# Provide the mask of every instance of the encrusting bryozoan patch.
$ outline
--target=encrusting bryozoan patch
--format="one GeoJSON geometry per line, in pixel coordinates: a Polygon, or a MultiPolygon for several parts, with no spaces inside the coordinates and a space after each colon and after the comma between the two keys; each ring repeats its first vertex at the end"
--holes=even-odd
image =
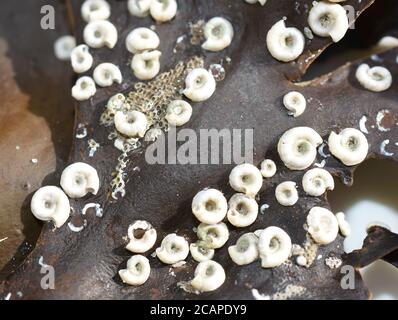
{"type": "Polygon", "coordinates": [[[260,171],[263,177],[266,178],[270,178],[274,176],[277,170],[276,165],[274,161],[270,159],[266,159],[262,161],[260,167],[260,171]]]}
{"type": "Polygon", "coordinates": [[[128,230],[128,234],[129,242],[126,247],[126,249],[134,253],[143,253],[151,249],[154,245],[156,241],[157,237],[157,233],[151,224],[146,221],[142,220],[137,220],[129,226],[128,230]],[[144,234],[140,237],[136,237],[135,233],[141,230],[144,234]]]}
{"type": "Polygon", "coordinates": [[[153,19],[157,21],[158,22],[164,22],[172,20],[175,16],[177,12],[177,4],[176,0],[152,0],[150,6],[150,13],[153,19]]]}
{"type": "Polygon", "coordinates": [[[298,200],[298,193],[296,187],[296,183],[292,181],[286,181],[281,183],[276,187],[275,192],[275,196],[279,204],[283,205],[284,206],[293,206],[298,200]]]}
{"type": "Polygon", "coordinates": [[[160,60],[161,52],[157,50],[147,51],[140,53],[134,55],[131,63],[131,67],[136,77],[141,80],[149,80],[155,77],[159,73],[160,69],[160,60]]]}
{"type": "Polygon", "coordinates": [[[345,214],[343,212],[339,212],[335,214],[338,223],[339,229],[341,234],[345,237],[349,236],[351,232],[351,228],[349,224],[346,220],[345,218],[345,214]]]}
{"type": "Polygon", "coordinates": [[[222,247],[227,241],[229,237],[229,232],[228,228],[226,224],[221,222],[217,224],[206,224],[202,223],[198,226],[197,230],[197,234],[198,238],[204,242],[207,248],[213,249],[217,249],[222,247]]]}
{"type": "Polygon", "coordinates": [[[292,117],[297,117],[299,116],[305,111],[306,107],[306,100],[304,96],[300,93],[296,91],[292,91],[288,93],[283,97],[283,103],[285,107],[285,108],[289,110],[288,114],[294,116],[292,117]]]}
{"type": "Polygon", "coordinates": [[[283,62],[287,62],[295,60],[303,51],[305,43],[304,37],[301,31],[296,28],[292,27],[286,28],[284,19],[282,19],[273,25],[269,31],[268,30],[266,41],[267,47],[271,55],[276,59],[283,62]]]}
{"type": "Polygon", "coordinates": [[[196,218],[201,222],[208,224],[215,224],[221,222],[227,214],[228,206],[227,201],[223,194],[219,190],[215,189],[206,189],[201,191],[196,194],[192,201],[192,211],[196,218]]]}
{"type": "Polygon", "coordinates": [[[341,5],[329,3],[325,1],[318,2],[314,1],[313,6],[310,10],[308,18],[308,23],[313,33],[317,35],[322,37],[326,37],[330,36],[334,42],[338,42],[343,38],[347,31],[349,26],[347,14],[345,9],[341,5]]]}
{"type": "Polygon", "coordinates": [[[82,73],[87,71],[92,67],[93,63],[93,56],[90,54],[88,45],[83,44],[76,47],[72,50],[70,58],[71,58],[71,64],[74,71],[74,72],[78,73],[82,73]]]}
{"type": "Polygon", "coordinates": [[[202,262],[205,261],[210,260],[213,258],[215,251],[214,249],[207,248],[205,244],[199,241],[200,242],[190,244],[190,252],[193,259],[198,262],[202,262]]]}
{"type": "Polygon", "coordinates": [[[368,153],[369,146],[367,140],[365,136],[360,130],[353,128],[345,128],[338,134],[332,131],[329,136],[328,143],[329,149],[332,154],[333,155],[346,165],[349,166],[357,165],[365,160],[368,153]]]}
{"type": "Polygon", "coordinates": [[[94,81],[91,77],[87,76],[83,76],[78,79],[75,84],[72,88],[72,97],[79,101],[89,100],[88,99],[95,95],[96,91],[96,86],[94,81]]]}
{"type": "Polygon", "coordinates": [[[262,186],[263,182],[262,175],[260,171],[257,167],[253,165],[248,163],[244,163],[236,166],[232,169],[229,178],[229,182],[231,186],[235,191],[243,193],[253,198],[260,190],[262,186]]]}
{"type": "Polygon", "coordinates": [[[315,160],[317,153],[317,148],[323,141],[322,137],[313,129],[309,127],[296,127],[286,131],[279,140],[277,148],[280,158],[289,169],[294,170],[303,170],[309,167],[315,160]]]}
{"type": "Polygon", "coordinates": [[[289,258],[291,251],[292,245],[290,237],[284,230],[278,227],[272,226],[268,227],[260,232],[258,244],[259,253],[261,260],[261,266],[264,268],[271,268],[279,266],[285,262],[289,258]]]}
{"type": "Polygon", "coordinates": [[[150,275],[151,268],[150,267],[149,260],[145,257],[141,255],[133,255],[127,262],[127,269],[119,270],[119,275],[123,282],[130,285],[138,286],[144,284],[148,279],[150,275]]]}
{"type": "Polygon", "coordinates": [[[79,198],[84,197],[87,193],[91,193],[96,195],[99,189],[100,185],[98,174],[96,169],[90,165],[86,163],[80,162],[76,162],[71,164],[64,169],[61,176],[60,183],[61,186],[67,195],[71,198],[79,198]]]}
{"type": "Polygon", "coordinates": [[[199,263],[195,270],[193,279],[190,283],[195,290],[202,292],[208,292],[213,291],[219,288],[225,281],[226,276],[223,267],[218,263],[212,260],[207,260],[209,261],[204,261],[199,263]]]}
{"type": "Polygon", "coordinates": [[[99,86],[104,87],[110,86],[115,82],[119,84],[122,82],[122,75],[120,70],[119,67],[111,63],[101,63],[94,69],[93,76],[94,80],[99,86]]]}
{"type": "Polygon", "coordinates": [[[54,45],[54,52],[56,57],[60,60],[61,60],[65,61],[70,59],[71,55],[71,53],[76,46],[76,41],[74,37],[69,35],[59,37],[55,42],[54,45]]]}
{"type": "Polygon", "coordinates": [[[117,131],[127,136],[132,137],[143,137],[148,129],[148,122],[146,117],[144,113],[139,111],[133,110],[126,113],[122,111],[118,111],[115,113],[114,120],[115,126],[117,131]]]}
{"type": "Polygon", "coordinates": [[[263,6],[266,2],[268,0],[246,0],[244,1],[250,4],[254,4],[258,2],[259,3],[263,6]]]}
{"type": "Polygon", "coordinates": [[[149,10],[152,0],[128,0],[127,6],[130,14],[137,17],[144,17],[148,15],[149,14],[149,10]]]}
{"type": "Polygon", "coordinates": [[[258,205],[256,201],[252,198],[242,193],[238,193],[233,195],[230,199],[228,203],[229,209],[227,213],[227,217],[229,222],[236,227],[246,227],[254,223],[257,218],[258,214],[258,205]]]}
{"type": "Polygon", "coordinates": [[[85,43],[89,46],[93,48],[100,48],[105,46],[111,49],[116,45],[118,38],[117,30],[115,26],[110,22],[106,20],[94,20],[96,21],[89,22],[86,26],[83,31],[83,36],[85,43]]]}
{"type": "Polygon", "coordinates": [[[334,190],[334,180],[331,174],[327,170],[320,168],[313,168],[305,173],[302,180],[302,184],[304,191],[308,194],[312,196],[319,196],[323,194],[327,190],[334,190]]]}
{"type": "Polygon", "coordinates": [[[336,239],[339,229],[337,220],[335,216],[332,212],[325,208],[319,207],[313,207],[309,212],[307,218],[308,232],[315,241],[315,242],[319,244],[324,245],[328,244],[332,242],[336,239]]]}
{"type": "Polygon", "coordinates": [[[215,80],[213,76],[210,72],[203,68],[195,68],[189,72],[185,80],[186,87],[183,92],[186,97],[195,102],[199,102],[204,101],[210,98],[214,92],[216,88],[216,84],[215,80]]]}
{"type": "Polygon", "coordinates": [[[169,103],[169,104],[166,111],[166,115],[165,118],[170,125],[178,127],[183,125],[187,123],[190,119],[192,115],[192,109],[191,105],[187,102],[183,100],[174,100],[169,103]]]}
{"type": "Polygon", "coordinates": [[[158,36],[155,32],[148,28],[142,27],[132,30],[127,36],[125,41],[127,50],[133,54],[141,52],[147,50],[152,50],[157,49],[160,43],[160,40],[158,36]]]}
{"type": "Polygon", "coordinates": [[[202,44],[202,48],[209,51],[220,51],[224,49],[230,45],[232,41],[233,35],[234,34],[232,24],[226,19],[222,17],[214,17],[207,22],[204,27],[204,34],[206,41],[202,44]]]}
{"type": "Polygon", "coordinates": [[[258,259],[259,255],[258,246],[258,237],[253,233],[246,233],[240,236],[235,245],[229,247],[228,252],[231,258],[236,264],[241,265],[246,265],[251,263],[258,259]]]}
{"type": "Polygon", "coordinates": [[[360,84],[365,88],[371,91],[376,92],[381,92],[386,90],[390,88],[392,83],[392,76],[389,70],[385,68],[380,66],[376,66],[371,68],[366,64],[362,64],[357,67],[356,73],[356,77],[360,84]]]}
{"type": "Polygon", "coordinates": [[[34,194],[31,200],[31,210],[33,215],[38,219],[44,221],[53,221],[55,226],[59,228],[66,222],[70,214],[70,206],[69,199],[61,189],[55,186],[46,186],[37,190],[34,194]]]}
{"type": "Polygon", "coordinates": [[[189,246],[188,242],[184,237],[176,235],[177,234],[173,233],[166,236],[162,241],[160,247],[156,249],[156,255],[163,263],[168,264],[174,264],[181,261],[185,260],[189,253],[189,246]]]}
{"type": "Polygon", "coordinates": [[[109,4],[107,1],[103,0],[85,0],[81,7],[81,14],[84,21],[89,22],[96,20],[105,20],[109,18],[111,13],[111,9],[109,4]]]}

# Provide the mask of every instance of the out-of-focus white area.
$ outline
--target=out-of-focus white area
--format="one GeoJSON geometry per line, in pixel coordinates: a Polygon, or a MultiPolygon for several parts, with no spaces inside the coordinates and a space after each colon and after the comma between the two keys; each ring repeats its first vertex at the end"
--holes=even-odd
{"type": "MultiPolygon", "coordinates": [[[[366,236],[366,229],[372,225],[379,225],[389,229],[389,230],[398,234],[398,199],[397,195],[398,185],[398,165],[388,161],[373,160],[369,160],[358,168],[354,177],[354,186],[347,188],[340,183],[336,183],[335,191],[329,193],[329,199],[334,212],[342,211],[346,213],[346,218],[351,227],[351,235],[344,240],[344,248],[347,253],[361,248],[363,241],[366,236]]],[[[366,285],[372,293],[374,299],[394,299],[398,300],[398,269],[383,260],[379,260],[360,270],[366,285]]]]}
{"type": "Polygon", "coordinates": [[[394,233],[398,233],[398,212],[392,208],[374,200],[361,200],[349,207],[346,211],[346,219],[352,228],[351,233],[344,241],[344,250],[348,253],[361,248],[366,235],[366,230],[373,225],[378,225],[386,228],[394,233]]]}

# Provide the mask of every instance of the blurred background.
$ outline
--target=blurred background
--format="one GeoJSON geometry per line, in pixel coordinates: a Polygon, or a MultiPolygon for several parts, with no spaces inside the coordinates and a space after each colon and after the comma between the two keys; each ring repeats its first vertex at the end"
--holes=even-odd
{"type": "MultiPolygon", "coordinates": [[[[53,42],[60,36],[73,33],[73,21],[68,16],[68,10],[65,1],[50,1],[56,11],[55,30],[41,30],[40,25],[40,8],[49,2],[40,0],[1,0],[0,6],[0,192],[0,281],[16,268],[33,248],[41,229],[41,224],[31,215],[29,205],[33,191],[43,185],[54,183],[59,180],[60,173],[67,161],[72,139],[74,102],[70,96],[70,88],[74,77],[68,62],[57,61],[53,53],[53,42]]],[[[354,187],[347,188],[337,181],[335,190],[328,195],[334,212],[341,211],[345,212],[352,228],[352,235],[345,240],[345,248],[347,252],[360,248],[368,226],[376,223],[398,233],[398,164],[377,160],[369,160],[361,165],[355,173],[354,187]]],[[[303,80],[309,80],[333,70],[345,63],[371,54],[371,49],[383,35],[398,36],[398,0],[376,0],[374,5],[356,22],[356,29],[350,30],[343,40],[327,49],[310,68],[303,80]]],[[[360,271],[376,299],[398,299],[398,269],[383,261],[378,261],[360,271]]]]}

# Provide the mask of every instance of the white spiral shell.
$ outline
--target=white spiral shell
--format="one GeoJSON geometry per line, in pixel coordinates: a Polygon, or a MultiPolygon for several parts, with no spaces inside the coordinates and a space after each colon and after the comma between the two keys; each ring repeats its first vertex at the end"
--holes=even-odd
{"type": "Polygon", "coordinates": [[[157,232],[149,222],[142,220],[137,220],[129,226],[128,230],[128,234],[129,242],[126,247],[126,249],[134,253],[143,253],[151,249],[154,245],[156,241],[157,237],[157,232]],[[135,235],[135,231],[140,230],[144,231],[144,233],[139,239],[135,235]]]}
{"type": "Polygon", "coordinates": [[[308,194],[312,196],[319,196],[323,194],[327,190],[334,190],[334,180],[331,174],[327,170],[320,168],[313,168],[306,172],[303,177],[302,182],[303,190],[308,194]]]}
{"type": "Polygon", "coordinates": [[[332,212],[325,208],[319,207],[314,207],[308,212],[307,219],[308,231],[311,236],[315,241],[316,243],[324,245],[328,244],[332,242],[336,239],[339,229],[337,220],[335,216],[332,212]]]}
{"type": "Polygon", "coordinates": [[[385,68],[380,66],[376,66],[371,68],[366,64],[362,64],[357,67],[356,73],[356,77],[360,84],[365,88],[371,91],[376,92],[381,92],[386,90],[390,88],[392,83],[392,76],[389,70],[385,68]]]}
{"type": "Polygon", "coordinates": [[[248,163],[244,163],[236,166],[232,169],[229,178],[229,182],[231,186],[235,191],[243,193],[253,198],[260,190],[262,186],[263,182],[262,175],[260,171],[257,167],[253,165],[248,163]]]}
{"type": "Polygon", "coordinates": [[[234,32],[233,33],[233,28],[231,23],[226,19],[222,17],[214,17],[207,22],[204,27],[204,34],[206,41],[202,44],[202,48],[209,51],[220,51],[224,49],[230,45],[232,41],[234,32]]]}
{"type": "Polygon", "coordinates": [[[296,127],[286,131],[279,140],[277,148],[281,159],[288,168],[292,170],[302,170],[308,168],[315,160],[317,153],[317,147],[323,142],[322,138],[314,129],[307,127],[296,127]]]}
{"type": "Polygon", "coordinates": [[[354,128],[345,128],[338,134],[331,132],[329,136],[328,143],[329,149],[332,154],[333,155],[346,165],[349,166],[357,165],[365,160],[367,156],[369,147],[366,136],[359,130],[354,128]]]}
{"type": "Polygon", "coordinates": [[[235,245],[229,247],[228,250],[230,256],[233,261],[234,262],[239,265],[246,265],[251,263],[258,259],[259,255],[258,246],[258,237],[253,233],[246,233],[240,236],[235,245]]]}
{"type": "Polygon", "coordinates": [[[144,284],[148,279],[150,275],[151,268],[150,267],[149,260],[145,257],[141,255],[134,255],[128,260],[127,265],[127,269],[119,270],[119,275],[124,283],[131,285],[138,286],[144,284]]]}
{"type": "Polygon", "coordinates": [[[163,263],[168,264],[174,264],[181,261],[185,260],[189,253],[189,245],[187,241],[184,237],[176,235],[177,234],[173,233],[166,236],[162,241],[160,247],[156,249],[156,255],[163,263]]]}
{"type": "Polygon", "coordinates": [[[279,266],[285,262],[289,258],[291,251],[292,245],[291,240],[288,234],[282,229],[278,227],[272,226],[268,227],[260,232],[258,244],[260,259],[261,257],[261,266],[264,268],[271,268],[279,266]]]}
{"type": "Polygon", "coordinates": [[[219,288],[225,281],[226,276],[223,267],[218,263],[212,260],[207,260],[209,261],[204,261],[199,263],[195,270],[193,280],[190,282],[193,288],[201,292],[208,292],[213,291],[219,288]]]}
{"type": "Polygon", "coordinates": [[[96,169],[90,165],[82,162],[77,162],[68,166],[63,170],[60,181],[60,185],[68,196],[72,198],[79,198],[84,197],[87,193],[91,193],[96,195],[99,189],[100,185],[98,174],[96,169]]]}
{"type": "Polygon", "coordinates": [[[299,29],[292,27],[286,28],[284,19],[282,19],[273,25],[268,32],[266,41],[268,50],[273,57],[278,60],[283,62],[287,62],[292,61],[299,57],[304,50],[305,40],[303,35],[299,29]]]}
{"type": "Polygon", "coordinates": [[[313,6],[310,10],[308,18],[308,23],[313,33],[319,36],[324,37],[331,37],[334,42],[338,42],[343,38],[347,31],[349,26],[346,11],[341,5],[329,3],[325,1],[318,2],[314,1],[313,6]]]}

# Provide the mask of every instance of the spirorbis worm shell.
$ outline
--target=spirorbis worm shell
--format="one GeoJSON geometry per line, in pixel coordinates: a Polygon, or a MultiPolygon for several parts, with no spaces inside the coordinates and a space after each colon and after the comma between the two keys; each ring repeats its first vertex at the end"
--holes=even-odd
{"type": "Polygon", "coordinates": [[[335,216],[332,212],[325,208],[319,207],[313,207],[309,212],[307,216],[308,231],[312,238],[319,244],[325,245],[331,243],[336,239],[339,229],[337,220],[335,216]]]}
{"type": "Polygon", "coordinates": [[[261,257],[261,266],[264,268],[271,268],[276,267],[282,264],[289,258],[291,251],[292,246],[290,237],[283,229],[274,226],[270,226],[260,232],[258,244],[260,259],[261,257]]]}
{"type": "Polygon", "coordinates": [[[251,263],[258,259],[259,255],[258,246],[258,237],[253,233],[246,233],[240,236],[235,245],[229,247],[228,252],[231,258],[236,264],[241,265],[246,265],[251,263]]]}
{"type": "Polygon", "coordinates": [[[229,232],[228,228],[226,224],[221,222],[217,224],[206,224],[202,223],[198,226],[197,230],[197,234],[198,238],[204,242],[208,248],[215,249],[221,248],[227,241],[229,237],[229,232]]]}
{"type": "Polygon", "coordinates": [[[129,242],[126,247],[129,251],[136,253],[143,253],[151,249],[154,245],[156,241],[157,237],[157,232],[149,222],[142,220],[137,220],[129,226],[128,230],[128,234],[129,242]],[[141,237],[137,237],[134,233],[138,231],[142,231],[143,233],[141,237]]]}
{"type": "Polygon", "coordinates": [[[224,196],[219,190],[213,189],[206,189],[201,191],[196,194],[192,201],[192,211],[196,218],[201,222],[208,224],[215,224],[221,222],[227,214],[228,206],[227,201],[224,196]]]}
{"type": "Polygon", "coordinates": [[[139,111],[133,110],[126,113],[122,111],[118,111],[115,113],[114,120],[115,126],[118,131],[123,134],[130,137],[143,137],[148,129],[148,122],[146,117],[143,113],[139,111]]]}
{"type": "Polygon", "coordinates": [[[118,38],[117,30],[114,25],[110,22],[106,20],[94,20],[96,21],[89,22],[84,29],[83,36],[85,43],[89,46],[93,48],[100,48],[104,46],[109,47],[107,48],[112,48],[116,45],[118,38]]]}
{"type": "Polygon", "coordinates": [[[79,198],[84,197],[88,193],[97,194],[100,184],[98,175],[97,170],[93,167],[85,163],[81,162],[75,162],[64,169],[62,173],[60,182],[61,186],[67,195],[72,198],[79,198]]]}
{"type": "Polygon", "coordinates": [[[281,159],[288,168],[292,170],[302,170],[308,168],[315,160],[317,152],[317,147],[323,142],[322,138],[314,129],[307,127],[296,127],[286,131],[280,138],[277,146],[279,155],[281,159]]]}
{"type": "Polygon", "coordinates": [[[297,117],[299,116],[305,111],[306,107],[306,100],[304,96],[300,93],[296,91],[292,91],[288,93],[283,97],[283,103],[285,107],[289,110],[288,114],[294,116],[292,117],[297,117]]]}
{"type": "Polygon", "coordinates": [[[141,27],[133,30],[127,35],[125,43],[128,51],[134,54],[140,52],[147,50],[153,50],[159,47],[160,41],[158,36],[155,32],[148,28],[141,27]]]}
{"type": "Polygon", "coordinates": [[[96,86],[94,81],[91,77],[87,76],[83,76],[78,79],[72,89],[71,94],[72,92],[72,97],[79,101],[87,100],[96,94],[96,86]]]}
{"type": "Polygon", "coordinates": [[[282,19],[273,25],[267,34],[266,42],[268,50],[273,57],[278,60],[284,62],[288,62],[294,60],[303,52],[305,41],[303,34],[297,28],[291,27],[287,28],[285,25],[285,21],[282,19]]]}
{"type": "Polygon", "coordinates": [[[380,66],[376,66],[371,68],[366,64],[362,64],[357,67],[356,73],[356,77],[360,84],[365,88],[371,91],[378,92],[384,91],[390,88],[392,83],[392,76],[389,70],[385,68],[380,66]]]}
{"type": "Polygon", "coordinates": [[[77,73],[82,73],[87,71],[92,67],[93,61],[93,56],[90,54],[88,45],[83,44],[74,48],[71,53],[71,63],[73,70],[77,73]]]}
{"type": "Polygon", "coordinates": [[[172,20],[175,16],[177,12],[177,1],[175,0],[152,0],[150,6],[149,10],[152,17],[154,19],[158,22],[164,22],[172,20]]]}
{"type": "Polygon", "coordinates": [[[104,87],[110,86],[115,82],[119,84],[122,82],[122,75],[120,70],[119,67],[111,63],[101,63],[94,69],[93,76],[94,80],[99,86],[104,87]]]}
{"type": "Polygon", "coordinates": [[[147,51],[140,53],[135,54],[131,62],[131,67],[136,77],[141,80],[149,80],[155,77],[159,73],[160,67],[160,60],[161,52],[157,50],[147,51]]]}
{"type": "Polygon", "coordinates": [[[276,187],[275,192],[275,196],[279,204],[283,205],[284,206],[293,206],[298,200],[298,193],[296,187],[296,183],[292,181],[286,181],[281,183],[276,187]]]}
{"type": "Polygon", "coordinates": [[[207,22],[204,27],[204,34],[206,41],[202,44],[202,48],[209,51],[220,51],[224,49],[230,45],[232,41],[233,35],[233,28],[231,23],[226,19],[222,17],[214,17],[207,22]]]}
{"type": "Polygon", "coordinates": [[[329,136],[328,143],[330,152],[337,158],[346,165],[349,166],[357,165],[366,159],[368,152],[369,147],[366,136],[359,130],[354,128],[345,128],[338,134],[331,132],[329,136]]]}
{"type": "Polygon", "coordinates": [[[149,14],[149,10],[152,0],[128,0],[127,5],[129,13],[134,16],[139,17],[144,17],[148,15],[149,14]]]}
{"type": "Polygon", "coordinates": [[[205,69],[201,68],[197,68],[190,71],[187,76],[185,80],[186,87],[183,92],[186,97],[193,101],[198,102],[204,101],[210,98],[213,94],[216,88],[216,84],[215,80],[213,76],[210,72],[205,69]]]}
{"type": "Polygon", "coordinates": [[[239,193],[233,195],[230,199],[228,203],[229,208],[227,215],[228,221],[233,225],[237,227],[246,227],[254,223],[257,218],[258,214],[258,205],[256,201],[252,198],[244,194],[239,193]]]}
{"type": "Polygon", "coordinates": [[[225,272],[222,266],[218,263],[212,260],[207,260],[209,261],[200,262],[196,268],[194,274],[194,278],[190,282],[193,288],[201,292],[206,292],[213,291],[219,288],[224,282],[226,277],[225,272]]]}
{"type": "Polygon", "coordinates": [[[207,248],[205,243],[204,243],[200,241],[199,242],[190,244],[190,252],[192,257],[195,261],[200,262],[210,260],[213,258],[215,251],[214,249],[207,248]]]}
{"type": "Polygon", "coordinates": [[[304,191],[308,194],[312,196],[319,196],[323,194],[327,190],[334,190],[334,180],[331,174],[327,170],[320,168],[313,168],[305,173],[302,180],[302,184],[304,191]]]}
{"type": "Polygon", "coordinates": [[[81,13],[82,17],[86,22],[90,22],[96,20],[105,20],[109,18],[111,13],[111,9],[109,4],[107,1],[103,0],[85,0],[81,7],[81,13]]]}
{"type": "Polygon", "coordinates": [[[191,105],[187,102],[183,100],[174,100],[169,103],[169,104],[166,111],[166,114],[165,118],[170,125],[178,127],[188,123],[192,115],[192,109],[191,105]]]}
{"type": "Polygon", "coordinates": [[[130,285],[138,286],[144,284],[148,279],[150,275],[151,268],[150,267],[149,260],[145,257],[141,255],[134,255],[128,260],[127,265],[127,269],[119,270],[119,275],[123,282],[130,285]]]}
{"type": "Polygon", "coordinates": [[[347,31],[349,26],[348,22],[348,18],[345,9],[341,5],[329,3],[325,1],[318,2],[314,1],[313,6],[310,10],[308,18],[308,23],[312,31],[317,35],[322,37],[326,37],[330,36],[334,42],[338,42],[343,38],[347,31]]]}
{"type": "Polygon", "coordinates": [[[263,180],[262,175],[259,169],[253,165],[248,163],[244,163],[236,166],[232,169],[229,178],[229,182],[232,188],[236,191],[241,192],[253,198],[260,190],[262,186],[263,180]]]}
{"type": "Polygon", "coordinates": [[[174,264],[178,262],[183,261],[188,256],[189,252],[189,244],[185,238],[174,233],[173,233],[166,236],[162,241],[160,247],[156,249],[156,255],[163,263],[168,264],[174,264]]]}
{"type": "Polygon", "coordinates": [[[262,161],[260,165],[260,171],[263,177],[266,178],[270,178],[274,176],[277,170],[276,165],[274,161],[270,159],[266,159],[262,161]]]}

